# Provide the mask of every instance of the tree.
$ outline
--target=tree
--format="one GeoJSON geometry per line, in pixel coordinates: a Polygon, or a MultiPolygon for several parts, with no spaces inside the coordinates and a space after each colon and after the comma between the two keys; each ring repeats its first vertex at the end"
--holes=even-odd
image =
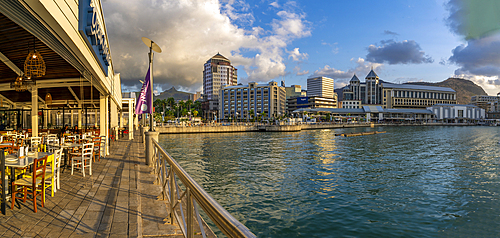
{"type": "Polygon", "coordinates": [[[176,103],[175,104],[175,99],[172,97],[171,97],[166,100],[166,104],[170,107],[170,110],[174,110],[174,107],[176,103]]]}
{"type": "Polygon", "coordinates": [[[254,109],[251,109],[249,112],[249,114],[252,118],[252,122],[256,121],[255,120],[254,115],[255,117],[254,113],[254,109]]]}
{"type": "Polygon", "coordinates": [[[193,113],[192,111],[194,117],[196,117],[198,115],[198,111],[194,110],[193,109],[193,113]]]}

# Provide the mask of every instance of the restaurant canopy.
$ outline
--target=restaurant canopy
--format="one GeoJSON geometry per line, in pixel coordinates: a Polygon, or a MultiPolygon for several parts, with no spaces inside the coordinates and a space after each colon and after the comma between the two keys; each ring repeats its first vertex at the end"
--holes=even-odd
{"type": "MultiPolygon", "coordinates": [[[[107,123],[111,117],[113,122],[118,113],[110,114],[109,111],[120,111],[122,106],[120,75],[114,72],[104,19],[100,1],[80,0],[78,4],[76,1],[33,1],[1,0],[0,8],[0,109],[31,109],[31,125],[39,125],[38,112],[43,109],[55,109],[76,110],[81,124],[82,111],[93,109],[98,112],[101,130],[101,134],[106,135],[109,127],[107,123]],[[37,50],[45,65],[45,74],[39,77],[28,77],[26,65],[29,53],[37,50]],[[23,87],[15,88],[16,79],[23,82],[23,87]]],[[[34,127],[33,132],[37,131],[39,127],[34,127]]]]}

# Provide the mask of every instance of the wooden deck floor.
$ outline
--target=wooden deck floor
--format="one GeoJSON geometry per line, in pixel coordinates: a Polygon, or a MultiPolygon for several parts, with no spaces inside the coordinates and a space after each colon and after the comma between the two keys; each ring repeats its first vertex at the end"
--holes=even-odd
{"type": "MultiPolygon", "coordinates": [[[[122,140],[113,142],[110,147],[111,154],[99,162],[93,163],[93,175],[84,177],[78,169],[74,175],[70,175],[71,169],[65,169],[61,176],[61,189],[57,191],[54,197],[47,196],[45,207],[38,207],[38,212],[34,214],[32,202],[20,203],[22,208],[8,209],[6,215],[0,214],[0,237],[143,237],[155,237],[160,236],[181,237],[178,227],[167,224],[162,220],[168,216],[165,201],[160,201],[156,198],[160,193],[159,185],[153,185],[153,177],[150,173],[150,168],[144,164],[144,149],[140,139],[136,137],[134,141],[122,140]]],[[[9,207],[10,202],[6,202],[9,207]]]]}

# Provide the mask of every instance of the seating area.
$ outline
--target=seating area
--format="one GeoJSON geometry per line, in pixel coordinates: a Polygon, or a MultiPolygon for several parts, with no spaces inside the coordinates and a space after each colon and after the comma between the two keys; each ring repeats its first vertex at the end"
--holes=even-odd
{"type": "MultiPolygon", "coordinates": [[[[84,178],[78,169],[72,176],[69,169],[60,169],[60,184],[54,197],[47,195],[44,208],[38,204],[38,213],[33,213],[33,205],[30,200],[25,203],[20,200],[20,207],[16,206],[12,210],[8,201],[7,215],[0,215],[0,237],[112,237],[165,236],[180,237],[181,231],[177,225],[165,224],[164,218],[168,217],[165,201],[156,198],[161,192],[160,186],[153,184],[154,176],[149,167],[144,164],[144,147],[140,137],[132,141],[124,140],[113,142],[110,146],[110,155],[92,164],[92,176],[87,174],[84,178]]],[[[37,196],[38,202],[41,196],[37,196]]]]}
{"type": "MultiPolygon", "coordinates": [[[[31,200],[32,210],[35,214],[38,210],[38,203],[43,208],[48,197],[54,197],[61,188],[60,178],[62,169],[71,168],[71,175],[85,177],[86,174],[92,176],[93,162],[101,160],[101,156],[106,154],[101,153],[101,148],[105,147],[100,136],[91,133],[77,134],[66,134],[60,135],[43,133],[38,137],[30,137],[29,133],[23,132],[16,133],[10,132],[6,132],[1,137],[0,149],[4,149],[4,153],[0,155],[0,167],[3,167],[4,174],[0,173],[0,177],[5,177],[0,184],[5,187],[6,194],[5,198],[0,199],[0,203],[10,203],[10,208],[21,207],[20,202],[26,203],[31,200]],[[73,170],[80,170],[82,174],[74,174],[73,170]]],[[[2,208],[2,213],[7,213],[2,208]]]]}

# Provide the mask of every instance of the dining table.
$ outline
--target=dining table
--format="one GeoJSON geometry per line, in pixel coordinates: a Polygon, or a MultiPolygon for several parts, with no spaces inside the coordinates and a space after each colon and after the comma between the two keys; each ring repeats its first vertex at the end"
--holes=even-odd
{"type": "Polygon", "coordinates": [[[61,148],[62,149],[63,149],[64,158],[64,162],[63,166],[62,166],[64,170],[68,167],[69,153],[69,149],[80,147],[83,145],[80,143],[76,143],[70,142],[68,143],[64,143],[60,144],[56,143],[48,143],[47,145],[61,148]]]}

